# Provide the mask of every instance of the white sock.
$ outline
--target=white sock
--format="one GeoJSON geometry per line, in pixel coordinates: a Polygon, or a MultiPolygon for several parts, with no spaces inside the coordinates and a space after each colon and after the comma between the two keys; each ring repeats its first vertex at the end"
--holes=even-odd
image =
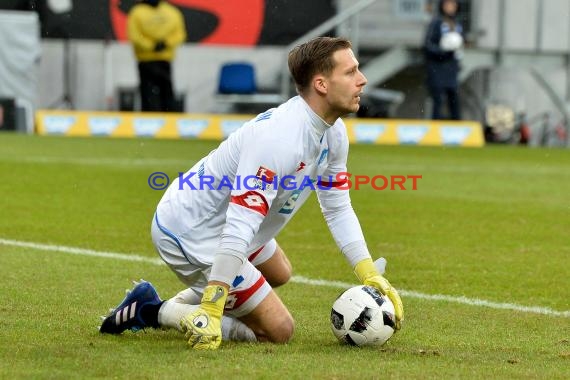
{"type": "Polygon", "coordinates": [[[226,316],[224,315],[222,318],[222,339],[225,340],[247,342],[253,342],[257,341],[255,333],[245,324],[234,317],[226,316]]]}
{"type": "Polygon", "coordinates": [[[172,328],[182,331],[180,324],[181,319],[186,315],[194,311],[198,308],[198,305],[192,305],[174,302],[172,299],[164,302],[161,306],[159,310],[158,317],[158,322],[161,327],[165,327],[172,328]]]}
{"type": "MultiPolygon", "coordinates": [[[[180,324],[181,319],[188,314],[195,311],[198,307],[198,305],[193,305],[178,303],[172,300],[167,300],[162,305],[159,311],[158,318],[159,325],[163,327],[173,328],[182,331],[180,324]]],[[[247,326],[236,318],[224,315],[222,318],[222,340],[242,341],[253,342],[257,340],[253,331],[247,326]]]]}
{"type": "Polygon", "coordinates": [[[196,292],[191,288],[188,288],[181,291],[175,296],[170,299],[171,300],[177,303],[187,304],[191,305],[195,305],[200,304],[202,296],[202,295],[196,292]]]}

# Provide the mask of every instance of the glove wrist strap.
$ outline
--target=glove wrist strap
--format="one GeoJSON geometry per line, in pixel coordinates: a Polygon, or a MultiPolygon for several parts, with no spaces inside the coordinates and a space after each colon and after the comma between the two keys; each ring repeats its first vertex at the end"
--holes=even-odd
{"type": "Polygon", "coordinates": [[[205,288],[201,303],[201,308],[207,312],[213,317],[221,318],[223,313],[227,297],[228,297],[228,290],[224,287],[220,285],[209,285],[205,288]]]}
{"type": "Polygon", "coordinates": [[[374,276],[378,276],[379,274],[371,258],[367,258],[357,263],[354,268],[354,272],[358,279],[363,283],[369,278],[374,276]]]}

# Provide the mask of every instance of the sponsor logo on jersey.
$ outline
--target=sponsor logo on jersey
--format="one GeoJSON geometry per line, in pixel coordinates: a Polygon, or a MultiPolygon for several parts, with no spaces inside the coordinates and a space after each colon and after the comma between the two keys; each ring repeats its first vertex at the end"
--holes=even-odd
{"type": "Polygon", "coordinates": [[[306,165],[305,163],[301,161],[298,166],[296,170],[296,172],[298,172],[304,169],[306,165]]]}
{"type": "Polygon", "coordinates": [[[322,151],[318,161],[318,164],[316,165],[320,165],[324,162],[328,155],[329,149],[327,148],[322,151]]]}
{"type": "Polygon", "coordinates": [[[303,190],[295,190],[287,200],[279,211],[279,213],[288,215],[293,213],[294,210],[296,205],[297,200],[301,194],[303,190]]]}
{"type": "Polygon", "coordinates": [[[269,206],[264,196],[257,192],[253,191],[249,191],[245,193],[237,196],[231,196],[231,203],[247,208],[260,214],[266,216],[269,210],[269,206]]]}

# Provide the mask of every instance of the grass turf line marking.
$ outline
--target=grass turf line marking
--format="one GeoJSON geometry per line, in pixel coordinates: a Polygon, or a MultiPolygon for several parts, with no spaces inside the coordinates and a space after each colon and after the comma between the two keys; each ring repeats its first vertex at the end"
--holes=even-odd
{"type": "MultiPolygon", "coordinates": [[[[404,290],[398,289],[399,294],[410,298],[414,298],[426,300],[441,301],[463,304],[468,305],[486,307],[496,309],[512,310],[521,312],[547,315],[570,318],[570,311],[558,311],[550,308],[537,306],[526,306],[510,303],[501,303],[462,296],[453,296],[438,294],[427,294],[414,291],[404,290]]],[[[344,289],[356,285],[337,281],[321,280],[316,280],[307,278],[300,276],[293,276],[293,282],[306,284],[310,285],[336,287],[344,289]]]]}
{"type": "MultiPolygon", "coordinates": [[[[133,158],[111,157],[79,157],[57,156],[18,156],[4,155],[0,153],[0,162],[32,164],[61,164],[95,166],[150,167],[162,166],[187,167],[189,161],[181,159],[157,158],[133,158]]],[[[568,173],[562,169],[566,167],[560,164],[555,167],[534,166],[522,168],[516,168],[506,165],[495,165],[491,168],[486,168],[482,169],[477,165],[469,165],[464,162],[460,168],[454,165],[436,166],[426,164],[392,163],[386,163],[382,165],[385,170],[402,171],[446,173],[459,173],[468,174],[472,173],[491,174],[502,174],[508,170],[511,174],[532,175],[546,175],[553,174],[559,177],[567,177],[568,173]]],[[[198,162],[199,158],[194,161],[198,162]]]]}
{"type": "Polygon", "coordinates": [[[174,159],[140,158],[131,158],[93,157],[80,157],[76,158],[53,156],[24,156],[20,157],[4,156],[0,155],[0,162],[11,162],[29,164],[45,164],[49,165],[54,164],[61,164],[95,166],[145,167],[168,166],[179,167],[181,166],[186,167],[188,164],[188,160],[174,159]]]}
{"type": "Polygon", "coordinates": [[[142,262],[157,265],[166,265],[160,258],[153,258],[135,255],[111,252],[99,251],[74,247],[63,246],[55,245],[41,244],[30,242],[4,239],[0,238],[0,244],[10,246],[29,248],[36,250],[59,252],[77,255],[97,257],[104,258],[108,258],[126,261],[138,262],[142,262]]]}
{"type": "MultiPolygon", "coordinates": [[[[501,303],[461,296],[453,296],[438,294],[427,294],[414,291],[404,290],[399,290],[400,294],[407,297],[435,301],[441,301],[488,308],[509,310],[526,313],[539,314],[558,317],[570,318],[570,310],[566,311],[558,311],[550,308],[537,306],[526,306],[510,303],[501,303]]],[[[161,259],[141,256],[140,255],[111,252],[99,251],[74,247],[44,244],[14,240],[0,238],[0,244],[2,245],[34,249],[34,250],[58,252],[84,256],[104,258],[135,262],[142,262],[157,265],[165,265],[161,259]]],[[[307,285],[331,287],[345,289],[357,285],[351,283],[307,278],[302,276],[293,276],[290,282],[307,285]]]]}

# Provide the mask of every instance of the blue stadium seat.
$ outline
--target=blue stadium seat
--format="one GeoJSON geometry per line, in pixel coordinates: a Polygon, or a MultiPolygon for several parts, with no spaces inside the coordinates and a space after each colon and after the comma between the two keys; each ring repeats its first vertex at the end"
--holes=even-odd
{"type": "Polygon", "coordinates": [[[223,65],[220,72],[218,92],[221,94],[253,94],[257,92],[254,67],[248,63],[228,63],[223,65]]]}

